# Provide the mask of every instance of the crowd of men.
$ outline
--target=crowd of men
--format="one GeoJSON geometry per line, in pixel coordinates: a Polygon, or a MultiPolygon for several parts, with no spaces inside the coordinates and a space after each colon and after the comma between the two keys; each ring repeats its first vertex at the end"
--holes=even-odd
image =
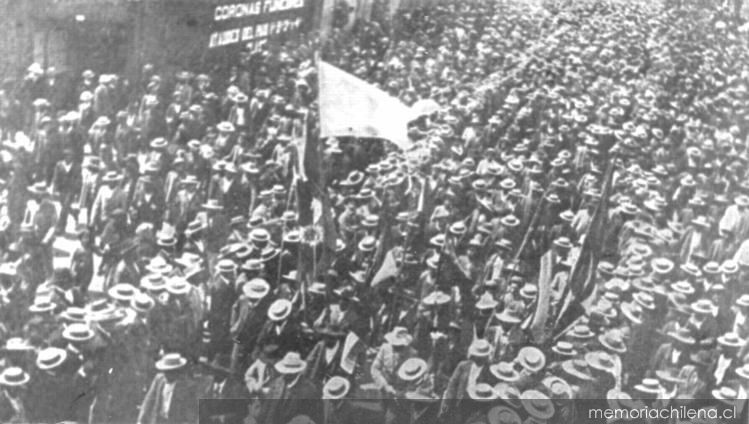
{"type": "Polygon", "coordinates": [[[0,220],[0,341],[0,419],[4,422],[171,423],[204,422],[287,423],[584,423],[588,407],[686,406],[745,415],[749,384],[749,143],[749,52],[740,21],[727,9],[682,2],[665,6],[651,2],[595,1],[529,3],[470,0],[399,14],[390,29],[373,22],[357,24],[352,34],[335,33],[323,42],[313,36],[243,54],[227,75],[163,74],[149,64],[133,79],[85,70],[76,86],[63,86],[35,63],[19,82],[7,81],[0,91],[4,206],[0,220]],[[408,127],[413,148],[403,152],[388,141],[347,137],[319,140],[315,51],[325,59],[423,111],[408,127]],[[585,273],[582,258],[597,266],[585,273]]]}

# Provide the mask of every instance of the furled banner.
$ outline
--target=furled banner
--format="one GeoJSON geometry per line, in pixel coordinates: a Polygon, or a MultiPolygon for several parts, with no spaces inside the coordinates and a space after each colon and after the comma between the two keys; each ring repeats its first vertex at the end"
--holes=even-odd
{"type": "Polygon", "coordinates": [[[344,136],[386,139],[394,143],[404,150],[408,149],[412,144],[407,135],[407,125],[412,115],[411,109],[398,100],[376,87],[328,63],[318,61],[319,103],[322,138],[344,136]]]}

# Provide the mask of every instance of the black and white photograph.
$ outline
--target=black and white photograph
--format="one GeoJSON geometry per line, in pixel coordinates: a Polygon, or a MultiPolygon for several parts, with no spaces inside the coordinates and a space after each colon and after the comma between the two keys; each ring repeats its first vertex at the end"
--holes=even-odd
{"type": "Polygon", "coordinates": [[[0,424],[668,424],[749,423],[749,4],[735,0],[0,0],[0,424]]]}

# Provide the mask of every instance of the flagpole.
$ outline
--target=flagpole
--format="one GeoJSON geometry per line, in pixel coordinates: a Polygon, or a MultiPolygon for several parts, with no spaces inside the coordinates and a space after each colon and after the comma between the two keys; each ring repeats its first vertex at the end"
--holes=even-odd
{"type": "MultiPolygon", "coordinates": [[[[547,196],[551,190],[551,185],[545,191],[543,195],[539,201],[539,203],[534,212],[534,214],[530,222],[519,247],[518,248],[513,259],[513,263],[518,261],[528,242],[533,231],[534,231],[538,221],[545,201],[547,196]]],[[[529,184],[529,189],[531,197],[533,192],[532,185],[529,184]]]]}
{"type": "MultiPolygon", "coordinates": [[[[595,269],[589,269],[586,279],[584,287],[578,289],[572,285],[580,279],[580,270],[582,257],[586,250],[591,250],[590,244],[593,242],[590,238],[594,235],[594,230],[600,238],[600,232],[604,229],[608,217],[600,215],[605,211],[607,211],[607,207],[604,203],[608,201],[613,179],[616,155],[612,157],[608,158],[608,165],[602,186],[601,198],[592,218],[589,226],[584,237],[580,253],[570,273],[562,298],[564,302],[561,309],[557,312],[557,316],[555,320],[555,328],[559,326],[560,322],[567,312],[574,301],[579,299],[587,290],[587,285],[591,278],[590,274],[595,272],[595,269]]],[[[588,266],[592,267],[595,257],[588,257],[589,262],[588,266]]],[[[604,246],[594,246],[593,250],[601,250],[604,246]]],[[[596,255],[601,252],[594,252],[596,255]]]]}

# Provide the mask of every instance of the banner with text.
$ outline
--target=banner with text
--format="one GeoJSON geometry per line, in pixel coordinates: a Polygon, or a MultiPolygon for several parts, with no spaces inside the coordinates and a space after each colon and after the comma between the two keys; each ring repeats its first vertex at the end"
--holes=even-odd
{"type": "Polygon", "coordinates": [[[313,0],[256,0],[252,1],[216,4],[213,9],[212,30],[208,43],[208,48],[214,48],[237,45],[247,46],[252,50],[259,48],[270,39],[285,34],[306,30],[312,20],[313,6],[313,0]]]}

